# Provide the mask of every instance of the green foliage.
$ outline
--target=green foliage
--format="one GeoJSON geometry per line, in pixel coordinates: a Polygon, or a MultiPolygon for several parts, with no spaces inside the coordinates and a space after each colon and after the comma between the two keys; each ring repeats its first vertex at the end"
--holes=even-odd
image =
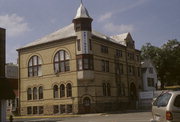
{"type": "Polygon", "coordinates": [[[162,84],[170,85],[179,84],[180,86],[180,42],[175,39],[174,40],[170,40],[162,46],[160,48],[152,45],[150,43],[146,43],[148,44],[142,46],[141,51],[142,51],[141,58],[142,60],[147,59],[151,59],[155,66],[158,73],[158,77],[162,84]]]}

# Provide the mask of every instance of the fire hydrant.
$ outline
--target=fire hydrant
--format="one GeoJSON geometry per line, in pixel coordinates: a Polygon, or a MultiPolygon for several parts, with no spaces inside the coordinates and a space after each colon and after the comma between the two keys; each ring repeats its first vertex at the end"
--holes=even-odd
{"type": "Polygon", "coordinates": [[[13,122],[13,117],[14,116],[10,115],[9,120],[11,122],[13,122]]]}

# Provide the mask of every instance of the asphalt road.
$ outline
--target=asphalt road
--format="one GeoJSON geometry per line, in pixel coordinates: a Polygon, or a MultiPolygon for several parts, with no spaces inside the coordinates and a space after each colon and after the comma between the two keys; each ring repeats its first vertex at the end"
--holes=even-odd
{"type": "Polygon", "coordinates": [[[29,122],[33,121],[38,122],[38,121],[45,122],[149,122],[151,118],[151,113],[149,112],[130,112],[126,113],[120,113],[106,114],[102,113],[104,114],[91,114],[81,115],[77,117],[72,117],[56,118],[39,118],[23,119],[15,119],[15,121],[13,122],[29,122]]]}

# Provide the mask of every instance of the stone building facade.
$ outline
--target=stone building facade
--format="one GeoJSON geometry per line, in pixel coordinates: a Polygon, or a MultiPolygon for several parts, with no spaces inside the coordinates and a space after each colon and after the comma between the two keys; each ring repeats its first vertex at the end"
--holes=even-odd
{"type": "Polygon", "coordinates": [[[19,55],[19,89],[20,101],[19,108],[21,115],[47,115],[67,113],[80,113],[101,112],[120,109],[125,106],[129,106],[132,101],[136,101],[137,94],[141,86],[142,86],[140,74],[140,59],[139,61],[140,51],[135,49],[134,42],[129,32],[127,33],[110,37],[107,36],[92,30],[91,24],[93,20],[89,15],[87,10],[82,3],[81,4],[73,21],[73,23],[57,31],[31,43],[17,50],[19,55]]]}

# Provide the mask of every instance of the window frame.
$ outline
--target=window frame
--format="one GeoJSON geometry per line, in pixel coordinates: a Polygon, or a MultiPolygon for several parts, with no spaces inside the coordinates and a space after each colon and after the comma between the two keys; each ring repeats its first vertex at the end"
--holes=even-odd
{"type": "Polygon", "coordinates": [[[41,65],[42,67],[42,62],[40,57],[36,55],[35,55],[31,57],[28,62],[28,77],[35,77],[43,75],[42,74],[41,65]]]}
{"type": "Polygon", "coordinates": [[[70,56],[68,52],[64,50],[61,50],[57,51],[54,57],[54,71],[55,73],[64,72],[70,71],[70,56]]]}

